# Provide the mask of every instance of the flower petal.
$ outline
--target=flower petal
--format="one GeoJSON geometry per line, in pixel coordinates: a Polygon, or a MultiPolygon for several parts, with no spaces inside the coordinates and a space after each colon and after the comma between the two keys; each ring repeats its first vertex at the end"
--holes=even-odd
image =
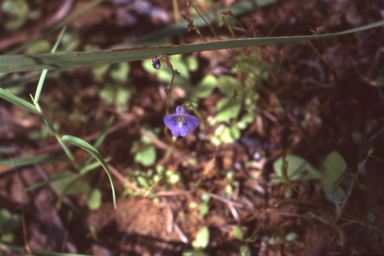
{"type": "Polygon", "coordinates": [[[185,109],[183,107],[179,106],[176,108],[177,115],[178,114],[185,114],[185,109]]]}
{"type": "Polygon", "coordinates": [[[179,115],[177,114],[170,114],[172,115],[168,115],[163,118],[163,121],[166,126],[171,130],[173,129],[176,124],[177,126],[177,122],[179,115]]]}
{"type": "Polygon", "coordinates": [[[187,125],[183,124],[183,125],[180,129],[180,135],[184,137],[188,135],[189,133],[189,127],[188,129],[187,125]]]}
{"type": "Polygon", "coordinates": [[[186,124],[191,132],[192,131],[194,130],[199,126],[200,122],[200,121],[196,116],[185,114],[186,124]]]}
{"type": "Polygon", "coordinates": [[[174,137],[175,135],[176,137],[180,135],[181,131],[181,130],[178,125],[175,125],[171,131],[174,137]]]}

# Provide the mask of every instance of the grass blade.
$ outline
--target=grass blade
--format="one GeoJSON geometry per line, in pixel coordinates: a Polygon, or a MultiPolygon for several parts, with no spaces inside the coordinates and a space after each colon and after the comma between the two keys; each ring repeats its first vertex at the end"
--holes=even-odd
{"type": "Polygon", "coordinates": [[[62,138],[63,141],[71,143],[77,145],[77,146],[82,148],[94,156],[98,162],[102,165],[106,172],[110,181],[111,185],[113,200],[114,209],[116,209],[116,200],[115,191],[111,174],[106,163],[100,154],[93,146],[81,139],[73,136],[68,135],[64,135],[62,138]]]}
{"type": "Polygon", "coordinates": [[[59,173],[53,177],[34,184],[24,189],[23,192],[27,192],[41,187],[45,186],[54,181],[59,180],[63,178],[69,177],[68,172],[61,172],[63,173],[59,173]]]}
{"type": "Polygon", "coordinates": [[[17,97],[1,88],[0,89],[0,97],[6,100],[11,103],[23,108],[35,114],[39,115],[39,113],[36,107],[30,103],[17,97]]]}
{"type": "Polygon", "coordinates": [[[384,25],[384,20],[380,21],[356,28],[336,33],[317,35],[298,36],[286,37],[253,38],[226,40],[177,46],[151,47],[146,47],[126,49],[120,49],[92,52],[83,52],[55,54],[27,55],[5,56],[0,56],[0,72],[13,72],[30,71],[32,70],[70,68],[83,66],[122,62],[149,59],[160,54],[170,55],[206,51],[244,47],[266,45],[280,43],[284,43],[335,37],[366,30],[384,25]]]}
{"type": "MultiPolygon", "coordinates": [[[[100,133],[100,135],[96,141],[94,145],[94,148],[98,148],[104,140],[107,135],[107,132],[109,128],[112,124],[114,120],[114,116],[110,117],[106,125],[105,125],[100,133]]],[[[87,157],[87,158],[84,162],[83,166],[87,166],[91,160],[91,155],[87,157]]]]}
{"type": "MultiPolygon", "coordinates": [[[[39,100],[39,99],[42,89],[46,76],[48,72],[48,70],[44,69],[41,74],[36,91],[34,101],[36,104],[39,100]]],[[[57,39],[55,44],[51,51],[51,54],[55,53],[58,46],[64,33],[66,29],[66,27],[64,27],[61,31],[59,35],[58,39],[57,39]]]]}
{"type": "Polygon", "coordinates": [[[7,167],[18,167],[30,165],[39,163],[48,162],[59,162],[70,163],[69,159],[68,158],[52,156],[36,156],[38,157],[21,158],[17,159],[13,159],[0,161],[0,166],[7,167]]]}

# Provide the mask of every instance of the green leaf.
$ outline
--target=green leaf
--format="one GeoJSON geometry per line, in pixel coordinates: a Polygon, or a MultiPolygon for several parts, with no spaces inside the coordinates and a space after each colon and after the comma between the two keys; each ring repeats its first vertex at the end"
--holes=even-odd
{"type": "Polygon", "coordinates": [[[241,134],[238,128],[234,125],[230,127],[225,127],[222,133],[220,134],[219,138],[221,142],[227,143],[229,144],[234,142],[239,139],[241,134]]]}
{"type": "Polygon", "coordinates": [[[240,227],[236,225],[235,227],[234,225],[234,237],[235,239],[242,240],[243,238],[243,233],[240,227]]]}
{"type": "Polygon", "coordinates": [[[0,230],[8,232],[9,231],[11,231],[19,227],[21,222],[21,218],[20,215],[16,214],[12,214],[6,209],[1,209],[0,212],[0,230]]]}
{"type": "Polygon", "coordinates": [[[116,200],[115,191],[111,174],[109,170],[107,165],[104,160],[101,156],[100,154],[93,146],[81,139],[73,136],[67,135],[65,135],[61,137],[63,141],[71,143],[77,145],[77,146],[82,148],[87,151],[95,157],[98,162],[102,165],[107,174],[110,181],[112,192],[114,209],[116,209],[116,200]]]}
{"type": "Polygon", "coordinates": [[[248,246],[245,246],[243,250],[243,247],[241,247],[242,253],[241,251],[241,256],[251,256],[251,254],[252,256],[251,251],[248,246]]]}
{"type": "Polygon", "coordinates": [[[140,176],[138,177],[137,178],[138,182],[142,188],[147,189],[149,189],[150,186],[147,181],[146,178],[145,178],[141,176],[140,176]]]}
{"type": "Polygon", "coordinates": [[[343,158],[340,154],[335,151],[334,151],[329,154],[328,154],[319,170],[323,173],[322,182],[323,183],[325,187],[326,186],[334,184],[341,176],[344,172],[347,166],[343,158]]]}
{"type": "Polygon", "coordinates": [[[345,197],[345,195],[346,195],[344,190],[338,186],[332,185],[326,185],[328,186],[323,186],[324,193],[326,194],[327,199],[335,204],[342,201],[345,197]]]}
{"type": "Polygon", "coordinates": [[[102,90],[101,91],[100,89],[99,96],[102,100],[105,103],[103,104],[109,105],[113,103],[115,99],[115,91],[116,91],[114,87],[110,84],[106,84],[102,90]]]}
{"type": "MultiPolygon", "coordinates": [[[[33,113],[38,115],[40,114],[35,106],[32,104],[15,96],[1,88],[0,89],[0,97],[6,100],[11,103],[23,108],[33,113]]],[[[1,59],[1,55],[0,57],[1,59]]]]}
{"type": "Polygon", "coordinates": [[[209,243],[209,231],[208,227],[203,227],[197,232],[196,237],[194,241],[192,241],[192,246],[195,248],[199,248],[203,249],[207,247],[209,243]]]}
{"type": "MultiPolygon", "coordinates": [[[[242,39],[224,40],[186,45],[159,47],[149,47],[125,49],[116,49],[104,51],[92,52],[63,53],[51,55],[24,55],[0,56],[0,73],[16,72],[36,70],[47,69],[59,69],[102,64],[123,62],[150,59],[159,54],[169,55],[190,53],[211,50],[227,49],[279,43],[284,43],[325,38],[329,38],[344,35],[361,31],[377,27],[384,25],[384,20],[337,33],[307,36],[274,37],[264,38],[252,38],[242,39]]],[[[173,67],[180,71],[179,67],[173,67]]]]}
{"type": "Polygon", "coordinates": [[[205,98],[211,94],[217,83],[217,80],[215,76],[211,75],[207,75],[195,86],[191,87],[190,92],[188,93],[190,93],[192,97],[203,98],[205,98]]]}
{"type": "Polygon", "coordinates": [[[13,242],[14,238],[14,234],[9,232],[7,233],[2,233],[1,236],[1,241],[8,243],[9,243],[13,242]]]}
{"type": "Polygon", "coordinates": [[[88,206],[91,210],[95,210],[99,209],[101,204],[102,194],[100,190],[96,188],[94,189],[93,189],[87,201],[88,206]]]}
{"type": "Polygon", "coordinates": [[[243,86],[240,81],[235,78],[231,76],[223,75],[224,76],[220,76],[218,80],[218,86],[221,92],[225,94],[229,97],[233,97],[235,90],[237,91],[237,95],[241,95],[243,90],[243,86]]]}
{"type": "Polygon", "coordinates": [[[27,15],[29,11],[29,8],[27,4],[24,0],[7,0],[3,2],[1,7],[3,12],[13,15],[17,15],[19,17],[23,17],[27,15]]]}
{"type": "Polygon", "coordinates": [[[8,30],[16,30],[22,27],[25,23],[26,19],[24,18],[18,18],[20,19],[15,19],[7,21],[5,25],[5,28],[8,30]]]}
{"type": "Polygon", "coordinates": [[[94,67],[93,66],[92,72],[94,76],[97,80],[101,80],[101,77],[105,75],[109,69],[111,65],[112,64],[104,64],[102,65],[98,65],[94,67]]]}
{"type": "MultiPolygon", "coordinates": [[[[285,157],[287,162],[288,162],[287,175],[290,180],[308,179],[310,178],[314,179],[319,178],[321,177],[321,173],[317,170],[308,162],[304,159],[300,157],[293,155],[289,155],[285,157]]],[[[283,164],[283,157],[281,156],[275,161],[273,166],[275,172],[279,177],[283,177],[282,170],[281,172],[281,167],[283,164]]]]}
{"type": "Polygon", "coordinates": [[[189,70],[193,72],[197,71],[197,70],[199,66],[199,64],[197,58],[193,56],[189,56],[187,57],[186,57],[185,61],[189,70]]]}
{"type": "Polygon", "coordinates": [[[129,89],[128,88],[120,87],[117,90],[116,96],[115,105],[116,108],[119,113],[123,113],[127,111],[128,109],[128,103],[127,103],[131,97],[131,94],[129,89]]]}
{"type": "Polygon", "coordinates": [[[112,66],[111,75],[113,79],[117,81],[122,82],[126,81],[127,77],[129,73],[129,68],[130,70],[129,64],[126,62],[122,62],[112,66]]]}
{"type": "Polygon", "coordinates": [[[153,146],[149,146],[142,149],[137,152],[136,153],[134,157],[135,162],[138,162],[147,167],[151,166],[155,163],[156,157],[156,151],[154,147],[153,146]]]}
{"type": "Polygon", "coordinates": [[[203,203],[199,205],[199,212],[202,217],[206,215],[208,213],[209,209],[208,205],[204,203],[203,203]]]}
{"type": "Polygon", "coordinates": [[[215,118],[217,122],[228,122],[230,118],[236,119],[238,116],[240,112],[241,108],[242,105],[240,100],[233,100],[232,98],[228,98],[226,97],[219,101],[216,105],[216,110],[217,114],[216,114],[215,118]]]}
{"type": "Polygon", "coordinates": [[[297,233],[293,232],[291,232],[287,234],[285,238],[286,238],[287,241],[292,242],[296,240],[297,240],[298,236],[297,233]]]}
{"type": "Polygon", "coordinates": [[[45,40],[39,40],[29,47],[28,51],[30,54],[34,54],[49,53],[51,50],[51,46],[49,42],[45,40]]]}

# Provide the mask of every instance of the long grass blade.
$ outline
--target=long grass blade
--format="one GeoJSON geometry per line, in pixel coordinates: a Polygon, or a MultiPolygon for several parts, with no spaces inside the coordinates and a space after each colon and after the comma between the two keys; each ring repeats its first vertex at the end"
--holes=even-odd
{"type": "Polygon", "coordinates": [[[81,139],[73,136],[67,135],[65,135],[61,137],[63,141],[71,143],[77,145],[77,146],[82,148],[94,156],[98,162],[102,165],[106,172],[110,181],[112,190],[113,201],[114,209],[116,209],[116,200],[115,191],[113,183],[112,176],[109,170],[107,165],[104,160],[100,154],[93,146],[81,139]]]}
{"type": "Polygon", "coordinates": [[[120,49],[92,52],[84,52],[53,54],[5,56],[0,56],[0,72],[16,72],[36,70],[47,69],[61,69],[83,66],[122,62],[149,59],[160,54],[170,55],[206,51],[244,47],[266,45],[280,43],[284,43],[335,37],[358,32],[384,25],[384,20],[380,21],[356,28],[340,32],[327,34],[318,35],[285,37],[255,38],[225,40],[219,41],[176,46],[150,47],[146,47],[126,49],[120,49]]]}
{"type": "Polygon", "coordinates": [[[35,114],[39,115],[39,112],[36,107],[32,104],[26,101],[19,98],[20,97],[15,96],[12,94],[1,88],[0,89],[0,97],[6,100],[11,103],[23,108],[35,114]]]}
{"type": "Polygon", "coordinates": [[[23,158],[6,160],[0,161],[0,166],[5,167],[18,167],[30,165],[39,163],[48,162],[57,162],[70,163],[70,161],[66,158],[62,157],[50,156],[37,156],[35,157],[23,158]]]}

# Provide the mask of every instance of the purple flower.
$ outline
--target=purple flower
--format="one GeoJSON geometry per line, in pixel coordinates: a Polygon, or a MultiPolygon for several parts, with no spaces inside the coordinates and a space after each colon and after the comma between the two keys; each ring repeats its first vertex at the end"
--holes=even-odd
{"type": "Polygon", "coordinates": [[[200,122],[200,120],[196,117],[192,115],[186,114],[185,115],[185,110],[183,107],[179,106],[176,109],[177,114],[172,114],[165,116],[163,120],[165,124],[171,131],[174,136],[180,136],[180,135],[184,137],[189,134],[189,132],[194,130],[199,126],[200,122]]]}

